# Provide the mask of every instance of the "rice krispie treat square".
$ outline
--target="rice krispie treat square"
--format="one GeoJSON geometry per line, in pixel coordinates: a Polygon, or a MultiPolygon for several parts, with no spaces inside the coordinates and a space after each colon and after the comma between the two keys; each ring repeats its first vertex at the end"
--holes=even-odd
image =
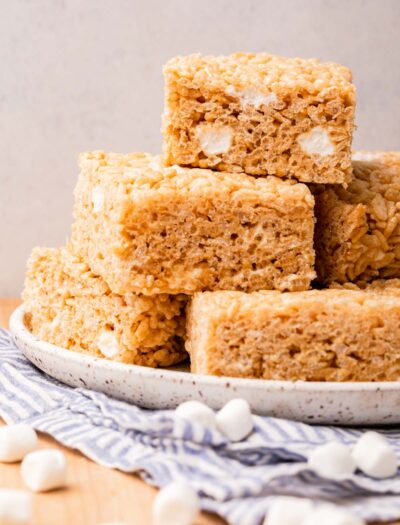
{"type": "Polygon", "coordinates": [[[354,121],[356,95],[350,70],[338,64],[321,62],[314,59],[290,59],[264,54],[239,53],[229,56],[203,56],[199,54],[173,58],[165,65],[165,109],[163,117],[164,150],[166,163],[225,171],[243,171],[251,175],[275,175],[279,177],[292,177],[302,182],[329,183],[348,183],[351,177],[351,145],[354,121]]]}
{"type": "Polygon", "coordinates": [[[314,261],[313,235],[314,223],[314,199],[306,185],[272,177],[255,179],[244,174],[216,173],[206,170],[162,166],[159,158],[140,153],[127,155],[95,152],[82,154],[79,161],[81,172],[75,194],[75,221],[72,238],[73,249],[87,260],[94,272],[102,276],[114,293],[174,294],[219,289],[254,291],[259,289],[306,290],[315,276],[313,267],[314,261]]]}
{"type": "Polygon", "coordinates": [[[185,297],[164,295],[149,297],[134,294],[118,295],[112,293],[103,279],[92,272],[86,263],[66,249],[35,248],[29,258],[23,299],[25,303],[27,324],[31,331],[41,339],[67,349],[127,363],[153,367],[172,365],[185,359],[187,355],[183,347],[185,297]]]}
{"type": "Polygon", "coordinates": [[[354,179],[346,189],[336,186],[317,188],[315,193],[317,222],[315,240],[317,256],[316,260],[317,272],[320,280],[326,283],[335,282],[367,282],[377,278],[391,278],[400,277],[400,152],[358,152],[353,155],[354,179]]]}
{"type": "Polygon", "coordinates": [[[325,289],[291,293],[259,292],[248,294],[237,292],[211,292],[199,293],[194,296],[188,309],[186,348],[190,354],[192,372],[211,375],[282,380],[329,381],[396,381],[400,379],[400,293],[383,291],[325,289]]]}

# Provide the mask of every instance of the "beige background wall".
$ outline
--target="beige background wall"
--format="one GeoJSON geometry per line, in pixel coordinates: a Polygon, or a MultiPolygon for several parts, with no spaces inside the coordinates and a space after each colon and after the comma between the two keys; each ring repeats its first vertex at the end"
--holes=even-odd
{"type": "Polygon", "coordinates": [[[161,66],[170,56],[195,52],[222,54],[237,50],[264,51],[290,56],[315,57],[344,63],[353,69],[359,92],[358,123],[355,146],[365,148],[400,149],[400,0],[141,0],[0,0],[0,295],[17,295],[21,290],[25,261],[33,245],[60,245],[69,234],[73,188],[77,177],[76,158],[79,151],[91,149],[159,151],[161,142],[159,130],[162,107],[162,85],[161,66]]]}

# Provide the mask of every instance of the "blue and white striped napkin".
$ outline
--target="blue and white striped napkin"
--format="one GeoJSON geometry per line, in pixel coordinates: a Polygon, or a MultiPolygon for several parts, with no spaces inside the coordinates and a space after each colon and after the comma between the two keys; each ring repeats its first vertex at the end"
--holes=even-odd
{"type": "MultiPolygon", "coordinates": [[[[315,446],[333,439],[351,445],[358,439],[363,430],[311,425],[268,417],[255,417],[255,432],[242,443],[230,443],[219,433],[182,421],[174,430],[173,411],[150,411],[111,398],[103,394],[79,388],[73,389],[47,376],[29,363],[15,345],[8,332],[0,329],[0,415],[9,423],[24,422],[52,436],[62,444],[80,451],[95,462],[105,466],[139,474],[147,482],[156,486],[162,486],[172,481],[184,480],[198,492],[203,509],[217,513],[233,525],[261,525],[269,506],[278,493],[311,497],[317,500],[329,500],[347,507],[366,520],[377,521],[400,519],[400,476],[385,480],[375,480],[361,474],[353,475],[342,481],[324,480],[308,469],[305,462],[308,454],[315,446]]],[[[393,445],[400,461],[400,429],[391,429],[382,431],[393,445]]]]}

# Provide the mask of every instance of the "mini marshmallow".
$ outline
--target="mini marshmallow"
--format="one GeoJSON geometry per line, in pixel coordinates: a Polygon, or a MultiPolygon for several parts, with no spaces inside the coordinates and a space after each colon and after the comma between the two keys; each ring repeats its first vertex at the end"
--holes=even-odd
{"type": "Polygon", "coordinates": [[[116,356],[120,351],[118,341],[113,330],[102,330],[96,338],[95,343],[98,348],[103,355],[108,358],[112,358],[116,356]]]}
{"type": "Polygon", "coordinates": [[[104,206],[105,197],[104,192],[101,187],[97,186],[93,188],[92,195],[93,212],[97,214],[97,213],[101,212],[104,206]]]}
{"type": "Polygon", "coordinates": [[[391,477],[396,474],[398,466],[397,459],[394,451],[385,437],[377,432],[369,431],[362,435],[356,444],[353,450],[352,455],[357,467],[363,472],[369,476],[381,479],[391,477]]]}
{"type": "Polygon", "coordinates": [[[229,126],[225,126],[216,124],[214,125],[206,124],[197,126],[195,133],[197,138],[199,141],[201,149],[208,155],[215,155],[227,152],[231,146],[232,142],[232,130],[229,126]]]}
{"type": "Polygon", "coordinates": [[[240,441],[249,435],[253,431],[254,423],[249,404],[243,399],[232,399],[217,413],[216,418],[217,429],[231,441],[240,441]]]}
{"type": "Polygon", "coordinates": [[[265,518],[264,525],[298,525],[302,524],[304,519],[310,514],[314,507],[312,501],[304,498],[290,497],[278,497],[272,504],[265,518]]]}
{"type": "Polygon", "coordinates": [[[230,95],[238,97],[242,106],[245,107],[250,106],[254,106],[255,109],[259,109],[263,105],[267,106],[278,101],[277,95],[273,92],[266,94],[262,93],[254,88],[248,88],[241,90],[237,90],[232,86],[228,86],[226,92],[230,95]]]}
{"type": "Polygon", "coordinates": [[[332,155],[335,151],[335,147],[333,143],[330,138],[328,131],[321,126],[317,126],[308,132],[304,133],[299,136],[297,140],[301,147],[304,152],[308,154],[313,155],[317,154],[323,156],[327,156],[332,155]]]}
{"type": "Polygon", "coordinates": [[[345,445],[338,442],[329,442],[314,449],[309,456],[307,465],[321,476],[327,478],[335,478],[353,474],[356,468],[355,462],[352,456],[350,448],[345,445]]]}
{"type": "Polygon", "coordinates": [[[175,417],[178,418],[187,420],[193,423],[197,423],[206,427],[210,429],[216,429],[216,418],[213,410],[203,403],[193,400],[182,403],[178,406],[175,411],[175,417]]]}
{"type": "Polygon", "coordinates": [[[9,425],[0,427],[0,462],[10,463],[20,461],[23,459],[26,454],[33,451],[37,447],[38,439],[35,430],[25,424],[16,424],[14,425],[9,425]]]}
{"type": "Polygon", "coordinates": [[[32,495],[26,491],[10,489],[0,489],[0,525],[21,525],[30,524],[32,519],[32,495]]]}
{"type": "Polygon", "coordinates": [[[190,525],[196,517],[200,509],[199,500],[195,491],[185,483],[180,482],[176,482],[168,485],[161,489],[154,500],[153,507],[153,519],[154,525],[190,525]]]}
{"type": "Polygon", "coordinates": [[[66,460],[64,455],[61,451],[54,449],[45,449],[32,452],[25,457],[21,465],[21,473],[23,481],[30,490],[37,492],[43,492],[59,488],[64,486],[66,482],[66,460]]]}
{"type": "Polygon", "coordinates": [[[365,522],[347,510],[331,504],[324,504],[315,508],[301,523],[301,525],[365,525],[365,522]]]}

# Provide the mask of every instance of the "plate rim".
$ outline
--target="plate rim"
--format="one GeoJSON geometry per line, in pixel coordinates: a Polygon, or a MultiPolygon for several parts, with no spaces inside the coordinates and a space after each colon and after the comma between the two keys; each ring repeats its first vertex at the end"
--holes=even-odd
{"type": "Polygon", "coordinates": [[[150,378],[165,379],[164,374],[184,382],[193,383],[199,383],[212,386],[224,385],[228,382],[235,386],[258,390],[264,385],[267,390],[288,391],[298,391],[310,393],[317,392],[364,392],[395,391],[400,390],[400,381],[362,382],[333,382],[272,380],[252,378],[242,378],[226,376],[214,376],[202,374],[198,374],[165,368],[152,368],[139,365],[127,364],[72,351],[58,346],[38,338],[26,327],[24,320],[27,306],[23,303],[12,312],[9,321],[9,330],[18,347],[17,338],[21,338],[25,344],[38,349],[56,357],[61,357],[76,363],[112,371],[134,371],[138,374],[150,378]]]}

